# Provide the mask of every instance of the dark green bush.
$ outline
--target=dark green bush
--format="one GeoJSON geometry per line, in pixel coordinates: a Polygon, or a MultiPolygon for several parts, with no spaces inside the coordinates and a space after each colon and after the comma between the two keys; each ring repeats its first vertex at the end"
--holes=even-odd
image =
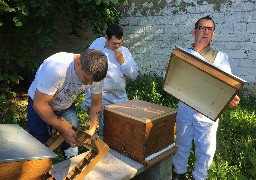
{"type": "Polygon", "coordinates": [[[135,81],[129,80],[127,82],[127,88],[128,99],[138,99],[158,104],[175,108],[177,107],[178,100],[163,90],[163,78],[155,76],[147,75],[139,75],[136,79],[135,81]]]}
{"type": "Polygon", "coordinates": [[[35,73],[35,69],[39,66],[41,59],[43,59],[43,51],[52,47],[57,43],[57,36],[59,27],[58,23],[66,24],[70,22],[57,22],[56,17],[62,16],[69,17],[72,31],[71,35],[81,36],[82,27],[86,24],[89,24],[93,27],[87,31],[92,32],[101,36],[103,32],[109,24],[119,22],[121,10],[120,9],[127,0],[98,0],[94,1],[88,0],[77,0],[69,1],[61,0],[57,1],[39,0],[9,0],[0,2],[0,40],[1,44],[0,61],[0,81],[1,85],[0,90],[0,123],[15,123],[15,106],[13,106],[12,101],[18,92],[16,87],[27,89],[35,73]],[[25,82],[21,85],[19,84],[24,79],[25,82]]]}

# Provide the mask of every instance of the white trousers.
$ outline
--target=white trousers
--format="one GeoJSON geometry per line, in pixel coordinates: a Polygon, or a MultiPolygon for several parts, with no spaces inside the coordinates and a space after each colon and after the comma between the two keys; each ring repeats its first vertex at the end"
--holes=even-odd
{"type": "Polygon", "coordinates": [[[176,141],[176,145],[179,147],[173,158],[174,171],[179,174],[183,174],[187,172],[187,168],[188,158],[190,154],[190,150],[192,146],[192,140],[194,140],[195,146],[195,152],[196,160],[195,169],[192,174],[193,174],[194,179],[198,180],[202,180],[207,178],[207,171],[212,163],[213,159],[216,149],[216,136],[218,125],[218,121],[213,121],[181,102],[179,102],[178,109],[176,119],[176,135],[177,133],[176,141]]]}

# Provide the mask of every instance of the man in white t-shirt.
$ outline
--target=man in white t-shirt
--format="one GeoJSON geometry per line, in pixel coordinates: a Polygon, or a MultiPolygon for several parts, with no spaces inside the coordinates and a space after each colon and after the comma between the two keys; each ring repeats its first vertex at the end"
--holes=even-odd
{"type": "Polygon", "coordinates": [[[41,65],[37,71],[35,78],[28,90],[29,95],[27,113],[29,132],[32,135],[42,143],[46,143],[51,136],[51,127],[57,129],[64,137],[66,143],[61,144],[67,158],[78,154],[78,143],[75,139],[76,135],[75,131],[64,126],[58,118],[59,117],[63,117],[77,128],[78,124],[77,112],[74,103],[79,93],[83,92],[87,88],[91,90],[92,94],[91,98],[92,104],[90,112],[90,128],[86,131],[90,136],[94,134],[102,113],[102,81],[105,77],[107,72],[108,64],[107,58],[105,54],[96,50],[89,50],[82,53],[81,55],[77,54],[63,52],[57,53],[47,58],[41,65]]]}
{"type": "MultiPolygon", "coordinates": [[[[101,37],[95,40],[89,47],[89,49],[94,49],[101,50],[107,56],[108,60],[108,69],[106,77],[103,81],[103,95],[102,100],[103,106],[111,104],[114,104],[127,101],[128,100],[126,90],[126,77],[134,81],[138,74],[138,69],[136,64],[129,50],[125,47],[121,45],[123,38],[123,30],[118,24],[113,24],[107,28],[105,37],[101,37]]],[[[91,95],[90,89],[86,89],[85,93],[86,97],[82,107],[84,110],[88,110],[91,105],[90,99],[91,95]]],[[[104,139],[103,134],[103,115],[101,121],[100,119],[99,134],[100,138],[104,139]]]]}

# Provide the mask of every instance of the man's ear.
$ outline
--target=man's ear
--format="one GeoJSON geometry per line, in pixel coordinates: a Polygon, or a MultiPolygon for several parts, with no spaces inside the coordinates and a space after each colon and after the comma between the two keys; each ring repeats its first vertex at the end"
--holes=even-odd
{"type": "Polygon", "coordinates": [[[108,41],[108,37],[109,36],[105,35],[105,40],[108,41]]]}
{"type": "Polygon", "coordinates": [[[80,55],[79,54],[75,54],[73,57],[73,60],[76,60],[80,58],[80,55]]]}
{"type": "Polygon", "coordinates": [[[81,60],[79,59],[74,59],[74,62],[77,67],[80,67],[81,65],[81,60]]]}
{"type": "Polygon", "coordinates": [[[191,33],[194,37],[195,35],[195,29],[193,29],[191,33]]]}
{"type": "Polygon", "coordinates": [[[210,39],[213,39],[215,37],[216,33],[217,32],[213,31],[212,38],[210,39]]]}

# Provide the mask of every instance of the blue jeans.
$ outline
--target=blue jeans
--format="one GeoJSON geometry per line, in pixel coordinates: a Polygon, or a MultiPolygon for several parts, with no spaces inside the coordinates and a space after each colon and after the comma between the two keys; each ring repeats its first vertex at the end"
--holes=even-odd
{"type": "MultiPolygon", "coordinates": [[[[28,98],[27,115],[28,123],[29,133],[38,140],[42,143],[45,144],[51,137],[51,127],[40,118],[33,108],[33,101],[30,97],[28,98]]],[[[77,127],[78,125],[78,121],[77,112],[74,102],[69,108],[61,111],[54,111],[54,112],[56,116],[65,118],[66,120],[74,126],[77,127]]],[[[63,142],[61,146],[64,150],[70,147],[69,143],[63,142]]]]}

